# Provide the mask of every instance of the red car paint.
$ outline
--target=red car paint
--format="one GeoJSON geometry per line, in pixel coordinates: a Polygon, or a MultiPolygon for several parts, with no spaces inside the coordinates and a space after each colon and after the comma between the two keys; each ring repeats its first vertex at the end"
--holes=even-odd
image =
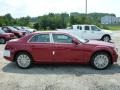
{"type": "Polygon", "coordinates": [[[111,56],[112,60],[112,62],[116,62],[118,57],[117,53],[116,52],[114,49],[115,48],[113,44],[111,43],[104,42],[98,41],[91,41],[84,43],[81,42],[76,38],[70,35],[65,33],[55,32],[41,32],[43,33],[37,32],[39,33],[34,33],[13,41],[8,42],[5,48],[5,50],[10,50],[11,54],[10,52],[11,56],[10,57],[6,57],[6,55],[4,58],[10,61],[14,61],[15,57],[15,55],[19,52],[24,51],[29,53],[32,57],[34,62],[37,63],[80,63],[85,64],[89,63],[90,60],[94,53],[98,51],[104,51],[108,52],[111,56]],[[31,38],[35,35],[40,34],[47,34],[45,33],[50,34],[48,33],[57,34],[63,34],[72,37],[72,39],[78,44],[72,43],[74,44],[70,44],[54,43],[30,43],[29,40],[31,38]],[[55,54],[53,52],[54,50],[55,54]]]}
{"type": "Polygon", "coordinates": [[[14,34],[10,33],[2,33],[4,34],[0,34],[0,38],[3,38],[7,41],[15,38],[14,34]]]}
{"type": "Polygon", "coordinates": [[[12,33],[17,37],[19,38],[24,36],[23,33],[22,33],[17,30],[15,30],[11,29],[11,26],[3,26],[2,29],[4,31],[7,33],[12,33]]]}

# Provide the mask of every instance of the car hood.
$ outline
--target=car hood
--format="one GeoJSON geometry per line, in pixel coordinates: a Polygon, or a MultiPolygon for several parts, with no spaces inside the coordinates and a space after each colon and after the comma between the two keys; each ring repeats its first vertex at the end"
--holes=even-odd
{"type": "Polygon", "coordinates": [[[98,46],[106,46],[110,47],[114,47],[116,46],[112,43],[105,42],[101,41],[91,40],[90,41],[86,43],[86,44],[98,46]]]}
{"type": "Polygon", "coordinates": [[[112,34],[112,31],[103,29],[102,31],[106,32],[107,33],[112,34]]]}

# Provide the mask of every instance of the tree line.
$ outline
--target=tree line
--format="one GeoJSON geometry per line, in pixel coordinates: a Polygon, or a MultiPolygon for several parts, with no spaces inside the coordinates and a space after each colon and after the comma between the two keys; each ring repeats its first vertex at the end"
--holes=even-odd
{"type": "Polygon", "coordinates": [[[38,30],[54,30],[58,28],[60,29],[64,28],[69,27],[72,25],[77,24],[94,24],[102,28],[107,28],[103,25],[101,25],[101,17],[105,16],[106,15],[110,15],[115,16],[115,14],[101,13],[90,13],[86,15],[87,14],[77,13],[79,12],[75,12],[73,13],[69,13],[71,14],[65,13],[58,14],[52,13],[47,14],[49,15],[45,15],[36,17],[32,17],[26,16],[28,17],[14,18],[10,15],[12,14],[7,14],[3,16],[0,16],[0,26],[27,26],[32,27],[38,30]]]}

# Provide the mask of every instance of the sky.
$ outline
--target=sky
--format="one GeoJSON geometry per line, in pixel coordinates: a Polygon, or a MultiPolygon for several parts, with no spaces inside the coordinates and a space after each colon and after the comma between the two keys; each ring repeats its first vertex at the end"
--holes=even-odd
{"type": "MultiPolygon", "coordinates": [[[[0,0],[0,16],[4,15],[8,13],[9,13],[15,18],[23,17],[28,16],[34,17],[39,16],[53,12],[51,13],[62,13],[66,12],[67,13],[74,12],[85,13],[85,2],[86,0],[6,0],[0,0]]],[[[120,0],[88,0],[86,1],[88,1],[88,13],[97,12],[108,13],[112,13],[116,14],[116,16],[120,17],[120,0]]]]}

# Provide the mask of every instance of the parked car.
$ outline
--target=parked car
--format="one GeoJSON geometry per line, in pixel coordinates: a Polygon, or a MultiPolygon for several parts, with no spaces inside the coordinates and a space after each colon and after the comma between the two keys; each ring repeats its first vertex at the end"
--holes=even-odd
{"type": "Polygon", "coordinates": [[[3,26],[2,29],[3,30],[7,33],[12,33],[18,38],[20,38],[24,36],[23,33],[22,33],[14,28],[10,26],[3,26]]]}
{"type": "Polygon", "coordinates": [[[101,40],[107,42],[109,42],[112,38],[112,31],[100,29],[100,28],[94,25],[73,25],[71,29],[70,28],[69,26],[67,29],[58,29],[56,30],[67,32],[72,33],[82,38],[90,40],[101,40]]]}
{"type": "Polygon", "coordinates": [[[15,62],[16,62],[17,66],[24,69],[27,68],[31,67],[33,63],[40,63],[40,64],[44,63],[48,64],[49,63],[56,63],[73,64],[89,64],[95,68],[100,70],[103,69],[107,68],[107,67],[112,65],[114,62],[118,62],[117,61],[118,56],[116,46],[115,48],[114,44],[106,42],[98,41],[92,40],[94,41],[85,40],[71,34],[60,32],[55,32],[49,31],[51,32],[39,32],[33,33],[19,39],[13,41],[9,41],[6,46],[4,52],[4,58],[10,61],[15,62]]]}
{"type": "Polygon", "coordinates": [[[13,26],[14,28],[23,33],[23,35],[26,35],[32,33],[28,30],[22,29],[22,27],[18,26],[13,26]]]}
{"type": "Polygon", "coordinates": [[[7,41],[15,38],[14,34],[10,33],[5,33],[0,27],[0,44],[5,44],[6,42],[7,41]]]}
{"type": "Polygon", "coordinates": [[[33,29],[29,27],[20,27],[23,29],[31,32],[31,33],[36,31],[36,29],[33,29]]]}

